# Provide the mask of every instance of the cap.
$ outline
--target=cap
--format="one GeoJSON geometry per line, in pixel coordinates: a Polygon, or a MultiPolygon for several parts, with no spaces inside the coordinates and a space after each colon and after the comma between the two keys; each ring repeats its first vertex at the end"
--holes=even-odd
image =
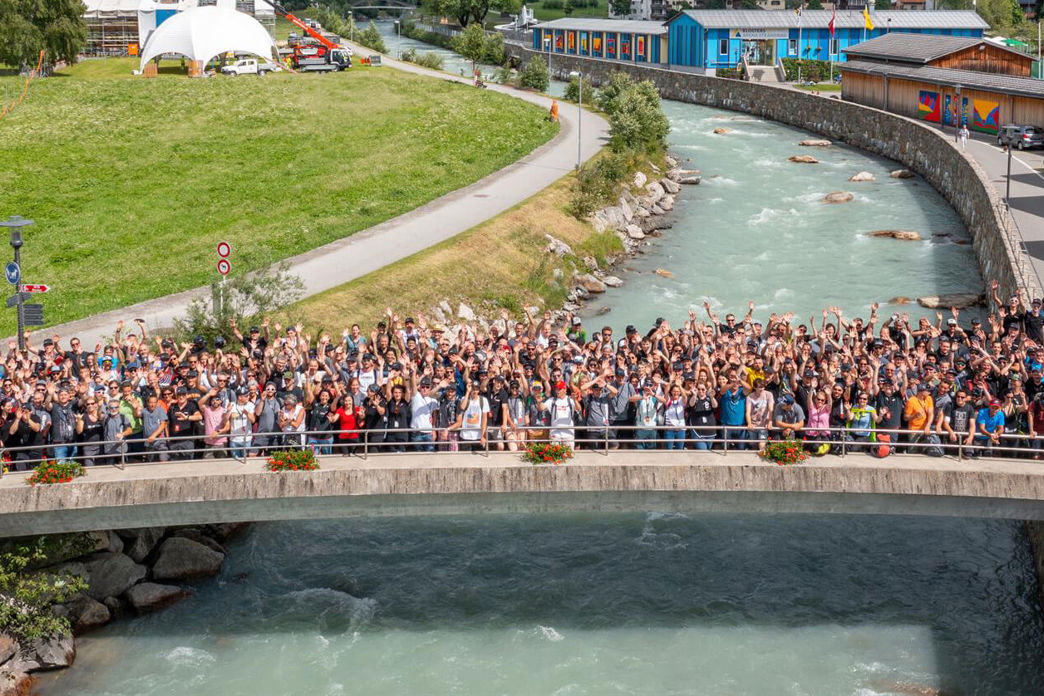
{"type": "Polygon", "coordinates": [[[188,393],[188,389],[184,387],[178,387],[176,391],[177,396],[178,395],[187,395],[188,393]]]}
{"type": "Polygon", "coordinates": [[[252,333],[258,333],[260,332],[260,328],[258,326],[254,325],[250,327],[249,332],[252,333]]]}
{"type": "Polygon", "coordinates": [[[566,389],[567,386],[565,382],[560,380],[560,381],[556,382],[555,385],[555,389],[566,389]]]}
{"type": "Polygon", "coordinates": [[[188,374],[187,372],[187,377],[192,378],[198,377],[198,372],[195,370],[189,370],[188,374]]]}
{"type": "Polygon", "coordinates": [[[367,388],[368,392],[373,393],[377,392],[381,389],[380,388],[377,384],[372,384],[367,388]]]}
{"type": "Polygon", "coordinates": [[[113,363],[112,358],[108,357],[103,357],[102,360],[102,364],[107,363],[113,363]]]}
{"type": "Polygon", "coordinates": [[[249,389],[246,387],[241,387],[237,389],[236,394],[239,396],[245,396],[249,394],[249,389]]]}
{"type": "Polygon", "coordinates": [[[289,371],[287,371],[283,373],[283,378],[286,379],[292,379],[293,377],[293,373],[289,371]]]}
{"type": "Polygon", "coordinates": [[[414,319],[411,317],[406,317],[404,321],[404,323],[414,323],[414,319]]]}
{"type": "Polygon", "coordinates": [[[957,320],[953,318],[951,318],[947,320],[947,325],[952,326],[956,326],[957,324],[957,320]]]}
{"type": "Polygon", "coordinates": [[[516,389],[520,387],[519,381],[514,379],[509,382],[509,388],[514,389],[516,389]]]}
{"type": "Polygon", "coordinates": [[[925,391],[929,391],[930,389],[930,385],[926,382],[921,382],[918,388],[919,393],[920,392],[925,391]]]}
{"type": "Polygon", "coordinates": [[[44,339],[43,346],[50,346],[54,344],[53,340],[50,338],[44,339]]]}
{"type": "Polygon", "coordinates": [[[535,381],[531,383],[531,389],[540,390],[544,389],[543,388],[543,384],[539,381],[535,381]]]}
{"type": "Polygon", "coordinates": [[[575,325],[579,325],[583,322],[582,321],[580,317],[575,317],[575,315],[572,319],[572,324],[575,325]]]}
{"type": "Polygon", "coordinates": [[[431,381],[429,378],[425,377],[426,378],[422,378],[420,382],[420,386],[429,387],[431,386],[431,381]]]}
{"type": "Polygon", "coordinates": [[[616,368],[615,372],[615,376],[621,377],[626,376],[626,371],[622,368],[616,368]]]}
{"type": "Polygon", "coordinates": [[[628,325],[625,330],[625,333],[637,333],[637,330],[634,325],[628,325]]]}
{"type": "Polygon", "coordinates": [[[1000,402],[995,399],[993,399],[989,401],[988,405],[991,407],[998,407],[1000,406],[1000,402]]]}
{"type": "Polygon", "coordinates": [[[781,403],[788,405],[794,404],[794,397],[788,394],[785,394],[781,399],[781,403]]]}

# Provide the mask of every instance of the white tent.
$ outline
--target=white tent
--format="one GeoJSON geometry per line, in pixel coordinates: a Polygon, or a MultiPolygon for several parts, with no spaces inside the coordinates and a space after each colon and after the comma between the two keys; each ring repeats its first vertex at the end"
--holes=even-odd
{"type": "Polygon", "coordinates": [[[167,19],[149,36],[141,55],[141,69],[150,60],[163,54],[179,54],[203,64],[222,53],[229,52],[252,54],[268,59],[273,59],[275,48],[273,40],[264,26],[251,16],[234,10],[222,2],[221,6],[192,7],[167,19]]]}

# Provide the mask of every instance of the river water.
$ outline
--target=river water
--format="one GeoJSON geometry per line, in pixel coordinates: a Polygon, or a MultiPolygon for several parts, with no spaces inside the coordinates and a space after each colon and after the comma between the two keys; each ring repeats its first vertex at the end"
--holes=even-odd
{"type": "MultiPolygon", "coordinates": [[[[593,695],[870,696],[890,694],[1039,695],[1044,677],[1044,626],[1032,563],[1021,524],[991,520],[844,516],[666,515],[653,512],[643,515],[546,515],[260,523],[233,544],[219,579],[198,584],[197,595],[163,612],[113,625],[82,639],[75,668],[42,679],[43,696],[224,696],[433,694],[547,696],[593,695]]],[[[629,265],[626,284],[592,304],[612,306],[609,324],[648,324],[657,314],[677,320],[706,299],[716,308],[739,312],[753,298],[760,314],[792,310],[801,315],[838,303],[854,314],[874,300],[982,288],[963,225],[941,197],[921,180],[896,181],[886,175],[898,165],[842,146],[814,150],[796,145],[808,133],[735,113],[669,102],[671,151],[703,171],[704,182],[680,193],[674,227],[629,265]],[[921,243],[867,238],[866,230],[912,228],[927,238],[921,243]],[[854,202],[825,206],[821,197],[832,190],[853,190],[854,202]],[[876,174],[876,183],[848,184],[845,179],[861,169],[876,174]],[[788,155],[817,155],[819,165],[789,164],[788,155]],[[655,267],[672,271],[674,280],[654,275],[655,267]]],[[[451,73],[466,65],[452,53],[403,38],[403,44],[446,53],[451,73]]]]}
{"type": "Polygon", "coordinates": [[[649,515],[546,515],[358,520],[258,524],[233,544],[219,579],[200,584],[196,595],[165,611],[111,626],[81,640],[76,667],[43,680],[41,694],[89,696],[211,696],[464,694],[544,695],[669,694],[872,696],[938,686],[950,694],[1038,695],[1044,674],[1044,635],[1032,566],[1022,526],[1008,521],[853,516],[649,515]]]}

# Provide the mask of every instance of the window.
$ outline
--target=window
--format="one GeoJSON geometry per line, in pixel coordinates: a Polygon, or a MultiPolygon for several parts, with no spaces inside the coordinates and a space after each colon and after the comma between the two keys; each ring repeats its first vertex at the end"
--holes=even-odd
{"type": "Polygon", "coordinates": [[[797,55],[797,39],[789,39],[788,55],[797,55]]]}
{"type": "Polygon", "coordinates": [[[719,39],[719,55],[728,55],[729,51],[729,39],[719,39]]]}
{"type": "Polygon", "coordinates": [[[839,51],[839,39],[831,39],[830,42],[829,51],[830,55],[838,55],[839,51]]]}

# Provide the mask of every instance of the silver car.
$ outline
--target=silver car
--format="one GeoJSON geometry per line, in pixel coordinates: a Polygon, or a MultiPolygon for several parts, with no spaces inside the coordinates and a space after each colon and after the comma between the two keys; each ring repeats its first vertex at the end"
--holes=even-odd
{"type": "Polygon", "coordinates": [[[997,144],[1001,146],[1008,145],[1019,150],[1034,148],[1044,148],[1044,129],[1038,126],[1009,124],[1001,127],[997,135],[997,144]]]}

